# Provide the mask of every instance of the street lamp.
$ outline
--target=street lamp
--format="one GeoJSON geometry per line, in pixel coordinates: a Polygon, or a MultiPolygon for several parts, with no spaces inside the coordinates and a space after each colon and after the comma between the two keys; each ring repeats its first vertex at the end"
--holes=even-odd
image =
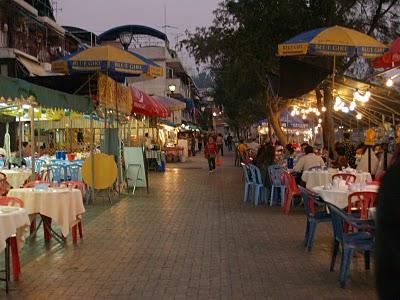
{"type": "Polygon", "coordinates": [[[172,93],[174,93],[176,89],[176,85],[172,84],[169,84],[168,86],[168,90],[172,93]]]}
{"type": "Polygon", "coordinates": [[[129,32],[121,32],[119,35],[119,40],[124,49],[125,50],[127,51],[133,39],[133,33],[129,32]]]}

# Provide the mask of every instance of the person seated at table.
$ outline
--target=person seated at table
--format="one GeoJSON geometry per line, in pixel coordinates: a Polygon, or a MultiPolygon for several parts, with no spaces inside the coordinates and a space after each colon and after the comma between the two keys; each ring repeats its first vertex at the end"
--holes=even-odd
{"type": "Polygon", "coordinates": [[[400,257],[399,252],[400,246],[400,242],[398,229],[400,228],[400,191],[399,187],[400,167],[400,145],[398,144],[392,158],[391,165],[382,179],[377,199],[375,242],[375,262],[376,266],[375,270],[377,290],[380,299],[399,299],[400,291],[400,286],[399,282],[400,274],[400,257]]]}
{"type": "Polygon", "coordinates": [[[271,183],[270,182],[268,168],[270,166],[276,164],[275,159],[276,150],[274,146],[272,145],[262,145],[257,154],[257,156],[254,162],[256,166],[260,169],[262,180],[263,183],[266,188],[270,188],[271,183]]]}
{"type": "Polygon", "coordinates": [[[321,167],[325,166],[323,159],[321,157],[314,154],[314,150],[312,146],[308,145],[305,149],[305,155],[301,157],[300,158],[295,165],[293,169],[294,172],[301,173],[304,171],[314,167],[321,167]]]}
{"type": "Polygon", "coordinates": [[[340,170],[347,167],[348,165],[348,161],[346,156],[345,149],[343,145],[338,145],[335,150],[336,154],[336,158],[335,159],[333,162],[333,167],[340,169],[340,170]]]}
{"type": "MultiPolygon", "coordinates": [[[[359,171],[365,172],[369,172],[368,163],[369,158],[368,155],[368,150],[367,146],[364,145],[362,149],[361,156],[358,161],[357,164],[356,170],[359,171]]],[[[370,154],[371,160],[371,168],[370,172],[373,177],[375,175],[378,168],[379,162],[379,161],[371,148],[371,156],[370,154]]]]}
{"type": "Polygon", "coordinates": [[[296,160],[298,160],[305,155],[305,148],[310,145],[307,143],[302,143],[300,147],[300,151],[297,151],[295,156],[296,158],[296,160]]]}
{"type": "Polygon", "coordinates": [[[23,148],[22,149],[22,156],[25,157],[30,157],[31,155],[31,147],[28,142],[26,142],[26,141],[22,143],[23,148]]]}

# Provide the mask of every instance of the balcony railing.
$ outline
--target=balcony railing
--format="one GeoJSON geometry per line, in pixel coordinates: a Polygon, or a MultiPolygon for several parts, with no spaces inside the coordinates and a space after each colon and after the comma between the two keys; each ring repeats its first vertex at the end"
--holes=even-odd
{"type": "Polygon", "coordinates": [[[10,32],[4,32],[0,31],[0,48],[13,48],[18,50],[22,52],[37,58],[41,62],[50,62],[57,58],[59,54],[57,50],[59,47],[51,46],[53,47],[47,46],[47,47],[42,44],[38,44],[36,38],[27,38],[25,34],[22,34],[17,32],[12,35],[10,40],[10,32]]]}

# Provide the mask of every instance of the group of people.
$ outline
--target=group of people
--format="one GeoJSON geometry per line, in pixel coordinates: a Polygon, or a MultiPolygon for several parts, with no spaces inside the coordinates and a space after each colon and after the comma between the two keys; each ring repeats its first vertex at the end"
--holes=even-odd
{"type": "MultiPolygon", "coordinates": [[[[400,152],[400,145],[398,144],[394,152],[388,152],[388,144],[384,143],[371,147],[361,144],[356,146],[350,140],[350,134],[344,133],[342,141],[336,143],[329,152],[326,148],[319,150],[306,143],[300,145],[288,144],[284,148],[278,143],[273,144],[269,142],[260,146],[254,159],[253,163],[260,169],[262,178],[265,186],[268,187],[270,183],[268,175],[268,167],[272,165],[279,165],[290,170],[296,177],[299,184],[301,181],[301,176],[302,172],[313,168],[323,168],[328,165],[334,168],[343,169],[350,167],[362,172],[370,172],[372,176],[376,178],[381,176],[389,166],[393,165],[400,152]]],[[[240,141],[237,147],[238,153],[242,154],[249,153],[249,146],[240,141]]]]}

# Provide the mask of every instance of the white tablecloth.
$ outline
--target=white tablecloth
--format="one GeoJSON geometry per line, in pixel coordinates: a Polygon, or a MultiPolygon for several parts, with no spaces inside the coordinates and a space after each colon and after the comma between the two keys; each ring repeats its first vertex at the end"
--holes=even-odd
{"type": "MultiPolygon", "coordinates": [[[[306,182],[306,188],[311,189],[318,186],[323,186],[327,184],[332,182],[332,177],[334,174],[341,173],[345,173],[331,170],[322,171],[316,170],[318,171],[304,171],[302,175],[302,180],[306,182]]],[[[364,172],[362,173],[355,173],[356,177],[356,182],[359,183],[365,183],[366,181],[370,181],[372,180],[371,176],[368,172],[364,172]]]]}
{"type": "MultiPolygon", "coordinates": [[[[341,190],[337,189],[325,190],[323,186],[318,186],[320,187],[314,187],[312,190],[320,195],[324,201],[333,204],[339,208],[342,209],[348,206],[348,197],[350,193],[353,193],[348,190],[341,190]]],[[[377,192],[379,187],[375,185],[368,185],[365,189],[365,191],[370,191],[377,192]]]]}
{"type": "Polygon", "coordinates": [[[7,238],[8,238],[14,234],[18,235],[17,236],[18,247],[22,247],[24,241],[23,238],[23,228],[30,225],[29,217],[26,209],[19,208],[15,211],[9,212],[2,212],[1,209],[3,208],[7,208],[9,207],[0,206],[0,251],[6,247],[6,242],[7,238]]]}
{"type": "Polygon", "coordinates": [[[7,195],[17,197],[23,200],[25,204],[25,208],[29,214],[35,214],[39,213],[53,219],[60,228],[63,235],[65,238],[67,236],[71,227],[76,224],[77,220],[85,211],[81,191],[77,189],[50,189],[46,191],[36,191],[31,188],[20,188],[16,189],[11,189],[7,195]]]}
{"type": "Polygon", "coordinates": [[[7,181],[12,187],[17,188],[21,187],[26,182],[24,181],[28,180],[32,173],[32,171],[28,169],[26,170],[9,170],[5,169],[7,170],[1,170],[0,172],[4,173],[7,177],[7,181]]]}

